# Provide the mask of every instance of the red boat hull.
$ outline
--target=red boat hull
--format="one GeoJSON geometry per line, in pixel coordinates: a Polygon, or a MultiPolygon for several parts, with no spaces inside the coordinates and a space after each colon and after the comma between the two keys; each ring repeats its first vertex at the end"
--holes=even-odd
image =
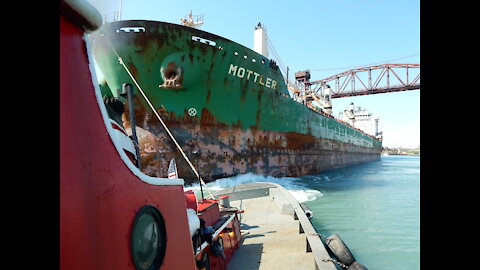
{"type": "Polygon", "coordinates": [[[60,268],[65,270],[88,269],[114,270],[125,269],[155,269],[190,270],[198,269],[197,263],[205,253],[210,259],[210,270],[224,270],[238,246],[241,238],[239,221],[234,211],[221,214],[217,200],[207,200],[197,203],[194,193],[184,192],[183,179],[166,179],[149,177],[139,171],[119,146],[119,141],[115,137],[104,106],[99,95],[98,85],[92,73],[89,54],[84,38],[84,26],[89,24],[89,3],[84,11],[81,1],[62,1],[61,5],[60,28],[60,268]],[[200,253],[195,255],[187,213],[187,207],[198,211],[199,216],[207,219],[207,227],[228,217],[227,222],[223,221],[213,236],[213,242],[222,237],[225,258],[213,255],[211,245],[206,245],[200,253]],[[152,247],[154,252],[165,251],[164,255],[154,257],[154,267],[145,266],[137,261],[150,257],[146,251],[152,247]],[[162,225],[140,221],[139,213],[146,213],[164,223],[165,232],[162,225]]]}
{"type": "Polygon", "coordinates": [[[83,30],[74,23],[61,15],[60,20],[60,193],[60,268],[65,270],[86,269],[135,269],[131,256],[130,237],[134,220],[137,212],[143,205],[153,205],[159,210],[165,221],[167,242],[165,255],[161,269],[196,269],[195,262],[186,213],[183,185],[154,185],[146,183],[133,174],[119,155],[107,131],[97,101],[90,71],[86,47],[83,37],[83,30]]]}

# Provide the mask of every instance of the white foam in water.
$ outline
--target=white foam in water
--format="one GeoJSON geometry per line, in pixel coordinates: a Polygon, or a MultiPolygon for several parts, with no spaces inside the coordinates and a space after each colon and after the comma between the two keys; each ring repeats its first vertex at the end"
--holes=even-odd
{"type": "MultiPolygon", "coordinates": [[[[315,200],[319,196],[324,195],[319,191],[305,188],[300,182],[298,184],[299,178],[289,177],[284,177],[278,178],[270,176],[256,175],[257,174],[248,173],[227,178],[217,179],[216,181],[212,182],[206,184],[208,190],[212,193],[225,188],[245,183],[254,182],[270,182],[278,184],[282,186],[290,192],[295,199],[299,202],[303,202],[315,200]]],[[[200,191],[200,188],[198,182],[189,186],[185,186],[185,190],[193,190],[197,195],[200,191]]],[[[208,191],[204,189],[204,195],[206,196],[210,195],[208,191]]]]}
{"type": "Polygon", "coordinates": [[[320,191],[316,190],[289,190],[289,191],[298,202],[300,203],[308,201],[312,201],[316,199],[319,196],[323,196],[323,195],[320,191]]]}

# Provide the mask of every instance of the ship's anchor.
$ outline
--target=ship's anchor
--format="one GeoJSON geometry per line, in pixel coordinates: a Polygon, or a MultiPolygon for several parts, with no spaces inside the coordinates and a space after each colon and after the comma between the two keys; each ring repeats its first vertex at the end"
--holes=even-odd
{"type": "Polygon", "coordinates": [[[170,62],[167,67],[168,68],[161,67],[160,72],[162,78],[164,82],[164,83],[158,86],[161,88],[177,89],[181,89],[183,88],[182,83],[183,79],[182,68],[175,65],[175,63],[171,62],[170,62]]]}

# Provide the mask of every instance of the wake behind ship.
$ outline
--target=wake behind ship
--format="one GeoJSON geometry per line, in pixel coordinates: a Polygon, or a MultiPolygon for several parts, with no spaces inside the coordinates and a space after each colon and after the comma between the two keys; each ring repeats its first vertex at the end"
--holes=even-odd
{"type": "Polygon", "coordinates": [[[179,159],[178,150],[167,132],[172,134],[185,154],[198,169],[205,182],[244,173],[266,174],[274,176],[295,176],[320,173],[325,170],[367,162],[379,159],[382,148],[381,140],[366,134],[316,109],[293,100],[290,96],[283,75],[274,61],[244,46],[222,37],[190,27],[164,22],[132,20],[107,23],[91,35],[94,56],[106,81],[101,86],[103,97],[122,102],[119,110],[110,110],[110,117],[117,120],[131,134],[131,125],[127,103],[122,94],[122,86],[126,83],[134,87],[134,112],[141,159],[140,168],[147,176],[166,177],[169,159],[177,158],[178,173],[189,183],[197,178],[184,159],[179,159]],[[162,120],[169,131],[162,124],[162,120]]]}

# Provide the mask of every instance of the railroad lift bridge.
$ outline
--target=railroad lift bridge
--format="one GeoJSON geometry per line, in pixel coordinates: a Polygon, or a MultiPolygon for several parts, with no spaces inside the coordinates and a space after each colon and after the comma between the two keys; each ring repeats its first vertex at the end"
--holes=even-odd
{"type": "MultiPolygon", "coordinates": [[[[295,73],[295,82],[293,83],[287,80],[288,90],[291,91],[293,99],[331,118],[336,118],[332,116],[332,99],[346,97],[376,94],[420,89],[420,64],[381,64],[353,69],[337,74],[321,80],[310,81],[310,73],[308,70],[295,73]]],[[[349,107],[342,112],[347,118],[343,120],[337,119],[354,128],[363,133],[366,131],[357,125],[369,125],[365,120],[371,121],[369,112],[366,116],[363,110],[360,116],[362,123],[358,123],[355,109],[352,102],[349,107]],[[368,115],[368,119],[364,118],[368,115]]],[[[378,131],[378,117],[373,118],[374,130],[369,131],[371,135],[378,139],[383,140],[383,133],[378,131]]]]}
{"type": "Polygon", "coordinates": [[[266,27],[259,22],[255,27],[254,38],[254,50],[265,57],[274,59],[284,74],[286,74],[285,81],[293,99],[306,105],[313,108],[311,103],[314,101],[323,108],[322,112],[331,115],[331,99],[336,98],[402,91],[420,89],[420,64],[381,64],[362,67],[348,70],[321,80],[310,81],[310,70],[300,71],[295,73],[295,82],[289,80],[288,68],[284,64],[269,38],[266,32],[266,27]]]}
{"type": "MultiPolygon", "coordinates": [[[[351,69],[323,79],[314,81],[310,80],[310,70],[296,72],[294,83],[289,80],[289,73],[288,65],[286,68],[273,45],[267,35],[265,26],[259,22],[255,27],[253,50],[267,58],[275,59],[285,77],[285,81],[291,98],[328,117],[333,118],[332,113],[332,99],[345,97],[376,94],[420,89],[420,64],[380,64],[351,69]]],[[[370,130],[374,137],[382,140],[382,133],[378,131],[378,117],[371,118],[371,114],[362,110],[355,110],[352,102],[348,108],[342,112],[348,119],[342,116],[346,121],[340,119],[336,119],[362,132],[360,128],[360,122],[365,123],[373,119],[374,127],[374,131],[370,130]],[[363,117],[370,117],[370,119],[366,119],[363,117]],[[360,111],[360,115],[355,113],[360,111]]]]}
{"type": "Polygon", "coordinates": [[[331,115],[332,111],[331,99],[336,98],[385,93],[420,89],[420,64],[381,64],[379,65],[369,66],[353,69],[325,78],[326,79],[310,81],[310,70],[300,71],[295,73],[295,82],[288,81],[288,88],[292,93],[292,97],[297,101],[309,106],[313,100],[324,109],[321,110],[327,114],[331,115]]]}

